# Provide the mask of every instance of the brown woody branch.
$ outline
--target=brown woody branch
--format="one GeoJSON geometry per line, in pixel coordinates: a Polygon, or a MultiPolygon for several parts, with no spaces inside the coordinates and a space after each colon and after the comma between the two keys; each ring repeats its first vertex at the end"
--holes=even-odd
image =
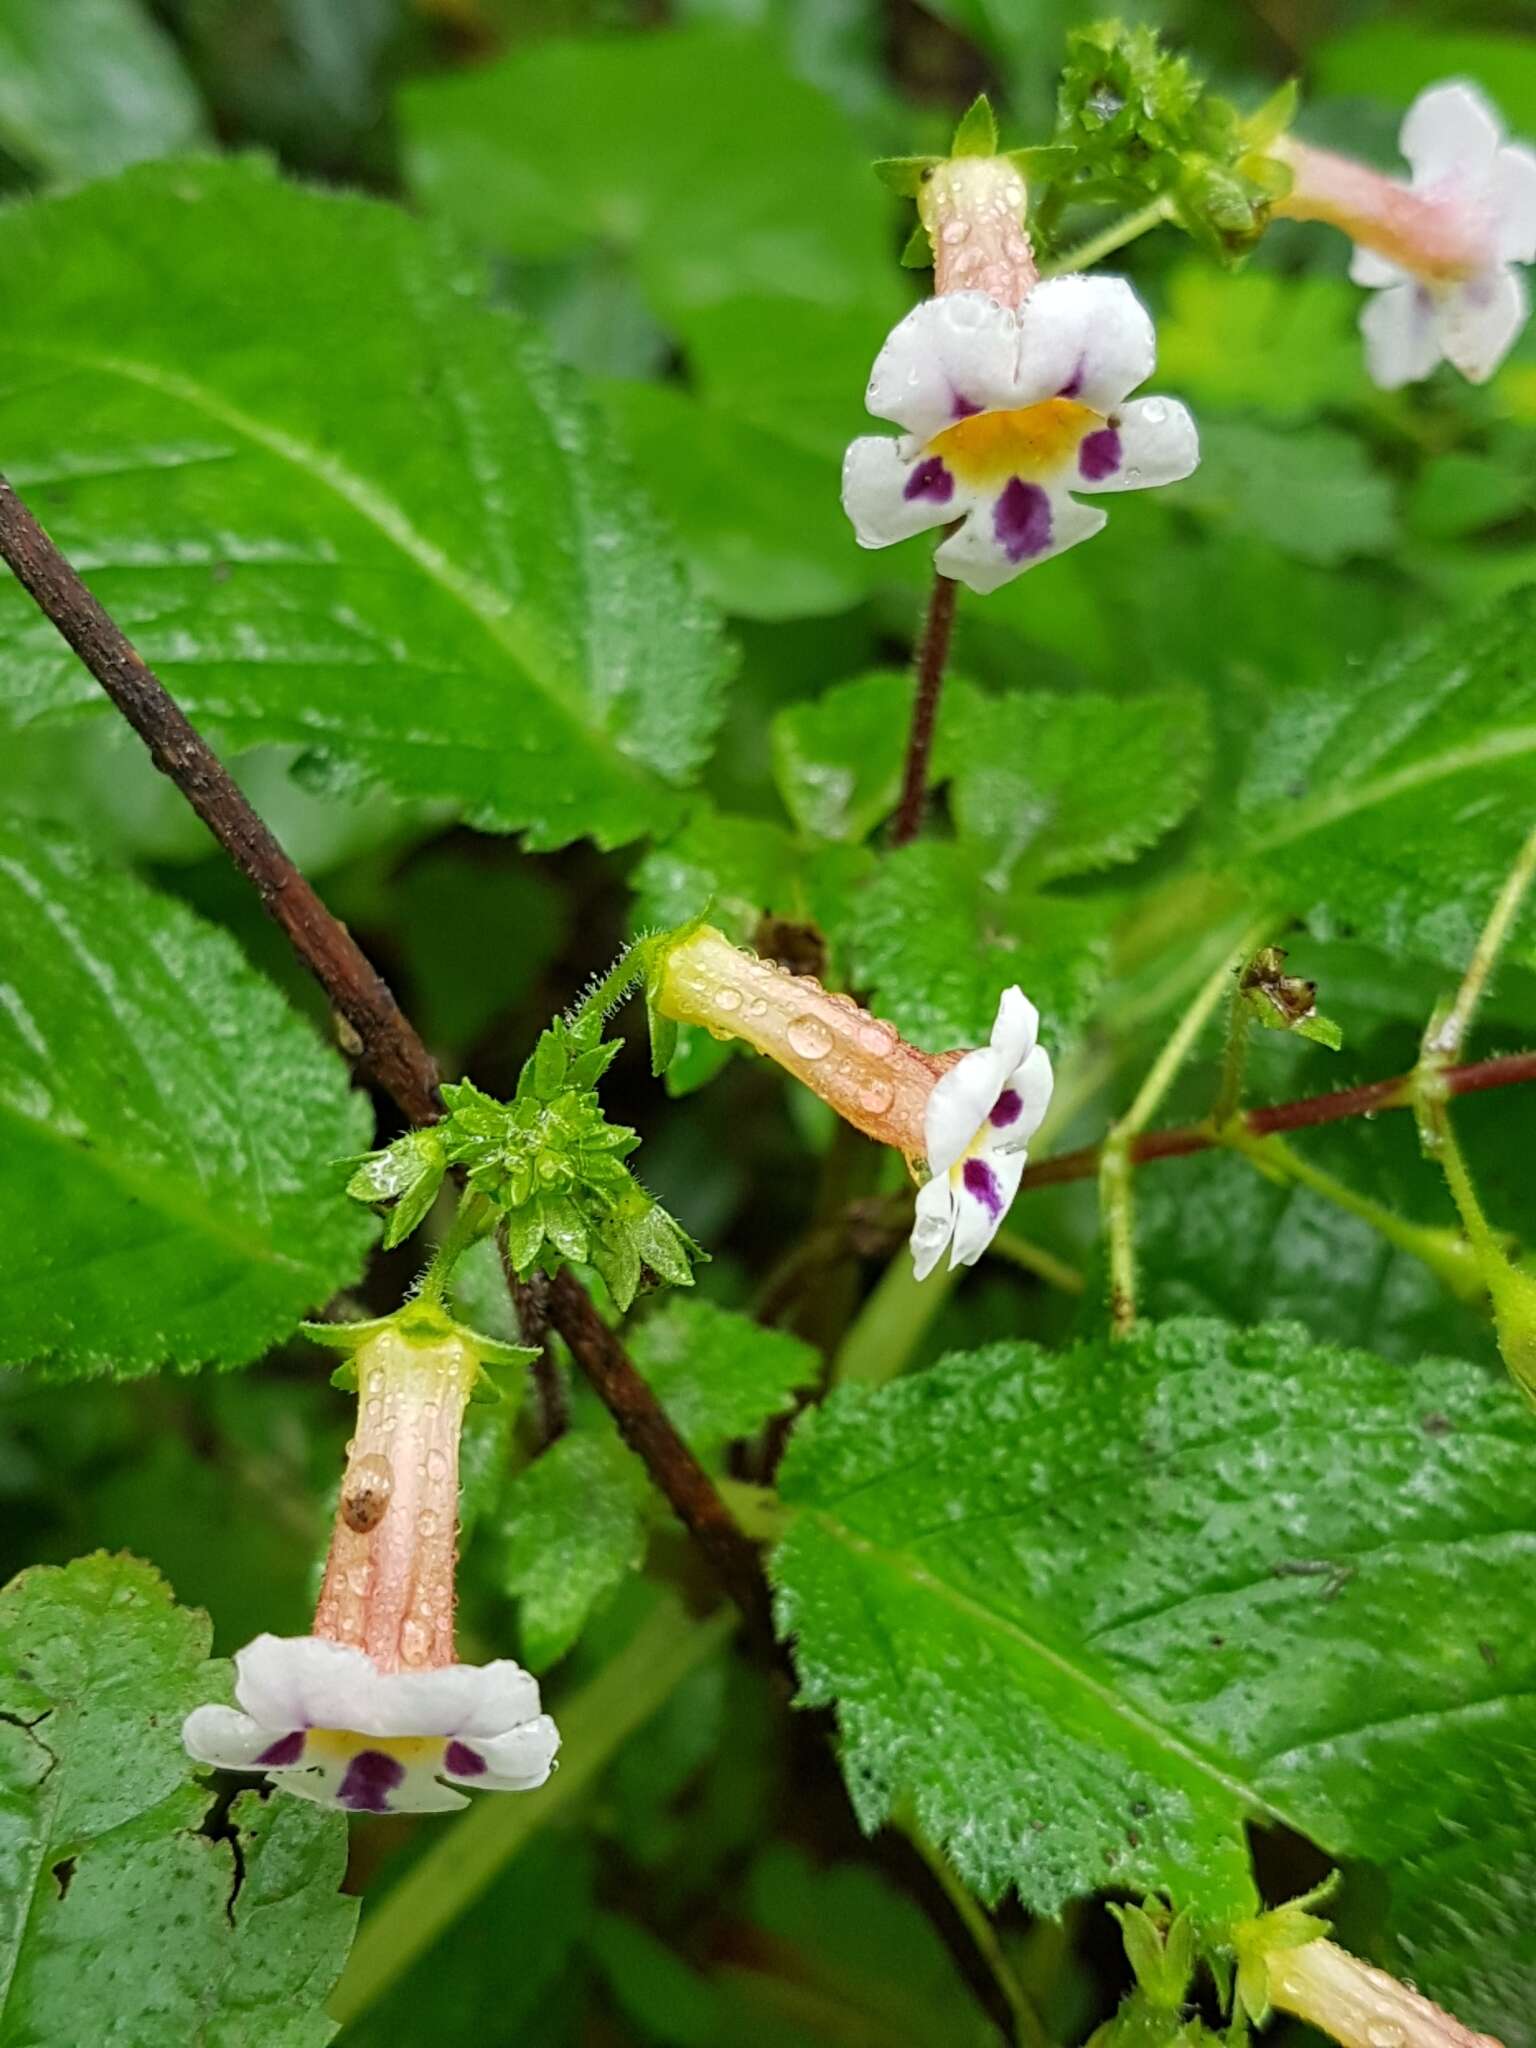
{"type": "Polygon", "coordinates": [[[298,957],[360,1040],[367,1070],[413,1122],[431,1122],[442,1114],[434,1062],[388,988],[341,922],[331,914],[182,711],[4,477],[0,475],[0,556],[147,745],[155,766],[172,780],[243,875],[255,886],[264,908],[285,933],[298,957]]]}
{"type": "MultiPolygon", "coordinates": [[[[1412,1106],[1413,1076],[1408,1074],[1246,1112],[1236,1121],[1254,1136],[1263,1137],[1412,1106]]],[[[1536,1081],[1536,1052],[1522,1052],[1443,1069],[1438,1077],[1451,1096],[1465,1095],[1536,1081]]],[[[1219,1148],[1224,1141],[1215,1126],[1205,1123],[1148,1132],[1133,1139],[1128,1149],[1131,1163],[1138,1165],[1219,1148]]],[[[1091,1145],[1027,1167],[1022,1186],[1035,1188],[1093,1177],[1099,1169],[1103,1148],[1091,1145]]]]}
{"type": "MultiPolygon", "coordinates": [[[[426,1047],[365,955],[294,865],[203,738],[5,479],[0,475],[0,556],[146,744],[157,767],[172,780],[248,880],[332,1003],[358,1035],[369,1072],[413,1123],[431,1123],[443,1114],[435,1067],[426,1047]]],[[[752,1625],[766,1627],[767,1598],[755,1551],[694,1456],[574,1276],[565,1270],[547,1290],[551,1318],[625,1437],[752,1625]]]]}

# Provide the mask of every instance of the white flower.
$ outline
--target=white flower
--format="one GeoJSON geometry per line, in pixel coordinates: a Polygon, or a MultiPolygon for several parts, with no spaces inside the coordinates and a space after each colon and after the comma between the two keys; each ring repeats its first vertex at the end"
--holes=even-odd
{"type": "Polygon", "coordinates": [[[1536,261],[1536,153],[1505,145],[1497,116],[1478,92],[1465,84],[1442,84],[1424,91],[1409,110],[1401,129],[1400,146],[1412,169],[1412,193],[1460,221],[1486,252],[1479,266],[1455,276],[1425,274],[1365,246],[1356,247],[1350,271],[1355,282],[1378,291],[1360,318],[1370,374],[1379,386],[1390,390],[1427,377],[1443,357],[1474,384],[1491,377],[1524,326],[1530,308],[1525,283],[1515,266],[1536,261]]]}
{"type": "Polygon", "coordinates": [[[911,1245],[917,1279],[925,1279],[950,1245],[950,1267],[975,1263],[990,1243],[1018,1189],[1026,1163],[1028,1143],[1039,1128],[1051,1099],[1053,1076],[1049,1056],[1037,1040],[1039,1017],[1035,1007],[1015,985],[1001,997],[989,1047],[965,1053],[933,1086],[924,1116],[929,1177],[918,1193],[911,1245]]]}
{"type": "Polygon", "coordinates": [[[381,1671],[363,1650],[322,1637],[280,1638],[264,1633],[235,1655],[237,1709],[211,1703],[194,1709],[183,1725],[183,1742],[194,1759],[227,1769],[267,1771],[279,1788],[315,1802],[355,1811],[398,1813],[453,1810],[469,1803],[440,1779],[492,1790],[532,1790],[547,1781],[560,1740],[554,1722],[541,1712],[538,1683],[516,1663],[503,1659],[480,1667],[452,1664],[424,1670],[381,1671]]]}
{"type": "Polygon", "coordinates": [[[864,437],[852,443],[845,459],[841,494],[861,546],[884,547],[927,529],[960,523],[935,551],[937,568],[981,594],[1101,530],[1106,514],[1078,503],[1072,492],[1102,493],[1174,482],[1190,474],[1199,459],[1194,423],[1183,405],[1156,397],[1126,402],[1155,366],[1155,336],[1149,315],[1122,278],[1072,276],[1041,283],[1012,311],[980,291],[951,292],[920,304],[895,327],[876,360],[866,395],[869,411],[906,429],[902,438],[864,437]]]}

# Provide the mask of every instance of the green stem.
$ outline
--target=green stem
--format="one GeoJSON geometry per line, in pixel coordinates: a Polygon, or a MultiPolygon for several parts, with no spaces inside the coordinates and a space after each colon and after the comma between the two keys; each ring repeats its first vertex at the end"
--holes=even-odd
{"type": "Polygon", "coordinates": [[[560,1709],[561,1766],[545,1788],[534,1794],[481,1794],[463,1818],[444,1828],[433,1846],[367,1915],[345,1971],[329,2003],[330,2016],[344,2026],[360,2016],[467,1911],[531,1837],[589,1789],[615,1752],[661,1707],[688,1673],[727,1640],[736,1619],[728,1609],[697,1623],[670,1597],[656,1608],[622,1651],[560,1709]]]}
{"type": "Polygon", "coordinates": [[[460,1258],[481,1238],[489,1234],[496,1224],[496,1211],[488,1198],[477,1190],[466,1188],[452,1222],[436,1249],[416,1291],[417,1300],[439,1305],[443,1303],[451,1275],[460,1258]]]}
{"type": "Polygon", "coordinates": [[[1014,1971],[990,1917],[941,1850],[928,1839],[913,1821],[899,1823],[934,1875],[964,1925],[979,1956],[983,1959],[1012,2017],[1012,2038],[1016,2048],[1051,2048],[1050,2039],[1033,2004],[1014,1971]]]}
{"type": "Polygon", "coordinates": [[[1043,279],[1086,270],[1104,257],[1172,218],[1173,201],[1165,196],[1128,215],[1087,239],[1041,272],[1043,279]]]}
{"type": "Polygon", "coordinates": [[[1477,1301],[1486,1291],[1478,1262],[1468,1245],[1447,1229],[1415,1223],[1355,1190],[1311,1162],[1278,1136],[1260,1137],[1249,1132],[1241,1123],[1230,1122],[1220,1130],[1221,1142],[1274,1179],[1302,1186],[1370,1225],[1388,1242],[1424,1263],[1451,1292],[1464,1301],[1477,1301]]]}
{"type": "Polygon", "coordinates": [[[1060,1290],[1076,1296],[1085,1292],[1085,1282],[1081,1272],[1043,1247],[1010,1231],[1000,1229],[993,1238],[991,1251],[1060,1290]]]}
{"type": "Polygon", "coordinates": [[[1521,905],[1536,876],[1536,828],[1532,830],[1514,862],[1477,943],[1454,1002],[1442,1021],[1429,1035],[1426,1048],[1445,1061],[1453,1061],[1459,1053],[1494,968],[1506,944],[1521,905]]]}
{"type": "Polygon", "coordinates": [[[959,1269],[939,1268],[922,1283],[915,1280],[909,1248],[905,1245],[895,1254],[858,1314],[832,1364],[830,1385],[880,1386],[900,1375],[958,1281],[959,1269]]]}
{"type": "Polygon", "coordinates": [[[1103,1145],[1099,1168],[1100,1200],[1108,1246],[1112,1335],[1123,1337],[1133,1329],[1136,1317],[1136,1288],[1131,1146],[1157,1111],[1230,982],[1268,931],[1274,919],[1268,917],[1251,925],[1232,956],[1229,952],[1204,982],[1159,1053],[1124,1117],[1114,1123],[1103,1145]]]}

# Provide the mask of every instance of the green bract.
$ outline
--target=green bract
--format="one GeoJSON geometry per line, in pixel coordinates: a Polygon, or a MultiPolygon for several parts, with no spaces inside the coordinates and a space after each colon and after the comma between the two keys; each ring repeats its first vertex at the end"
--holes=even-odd
{"type": "Polygon", "coordinates": [[[601,1016],[578,1014],[577,1021],[556,1020],[540,1037],[510,1102],[499,1101],[467,1080],[441,1089],[448,1113],[439,1125],[410,1132],[357,1164],[347,1190],[359,1201],[392,1206],[385,1243],[398,1243],[424,1220],[450,1168],[462,1169],[468,1188],[488,1201],[504,1234],[508,1260],[520,1275],[572,1261],[596,1266],[620,1310],[629,1307],[642,1283],[689,1286],[700,1249],[622,1164],[641,1142],[633,1130],[609,1123],[596,1096],[596,1084],[621,1049],[622,1040],[600,1042],[601,1016]]]}
{"type": "Polygon", "coordinates": [[[1230,259],[1248,253],[1265,230],[1272,200],[1288,186],[1287,172],[1263,155],[1260,144],[1273,138],[1277,109],[1267,107],[1254,126],[1245,122],[1231,102],[1209,91],[1187,60],[1167,52],[1153,28],[1110,21],[1071,33],[1059,91],[1056,145],[1073,153],[1064,189],[1068,197],[1125,206],[1165,199],[1173,218],[1214,252],[1230,259]]]}

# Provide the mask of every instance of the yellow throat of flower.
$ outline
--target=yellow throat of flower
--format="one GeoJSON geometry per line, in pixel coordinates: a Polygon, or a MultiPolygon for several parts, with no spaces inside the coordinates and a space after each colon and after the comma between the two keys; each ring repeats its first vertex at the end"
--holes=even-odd
{"type": "Polygon", "coordinates": [[[1016,476],[1028,480],[1054,475],[1068,465],[1085,436],[1103,424],[1102,416],[1074,399],[1056,397],[1025,408],[976,413],[938,432],[926,445],[925,454],[938,457],[964,485],[983,488],[1016,476]]]}

